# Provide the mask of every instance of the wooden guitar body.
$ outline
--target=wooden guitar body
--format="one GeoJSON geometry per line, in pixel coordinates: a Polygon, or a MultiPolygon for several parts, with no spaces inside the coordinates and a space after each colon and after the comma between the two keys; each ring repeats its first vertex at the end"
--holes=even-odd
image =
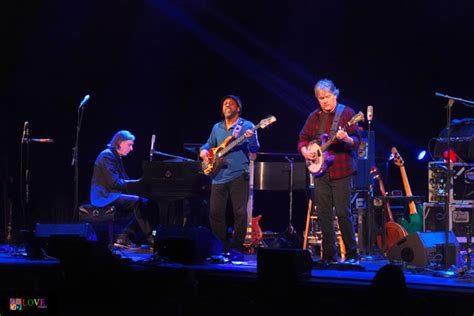
{"type": "MultiPolygon", "coordinates": [[[[385,206],[388,219],[384,225],[385,241],[385,246],[383,240],[383,236],[379,235],[377,237],[377,244],[380,249],[386,254],[396,242],[403,238],[407,236],[408,234],[404,227],[394,221],[390,206],[386,201],[385,206]]],[[[380,191],[383,197],[386,197],[386,193],[381,176],[376,166],[371,168],[370,172],[373,176],[378,182],[380,191]]]]}
{"type": "Polygon", "coordinates": [[[221,154],[222,150],[226,147],[233,137],[232,136],[228,136],[218,147],[212,148],[209,151],[209,163],[205,162],[202,162],[202,167],[204,174],[214,177],[218,172],[226,163],[225,159],[224,158],[221,154]]]}
{"type": "Polygon", "coordinates": [[[392,246],[398,242],[400,240],[408,235],[406,229],[405,231],[404,227],[397,223],[393,221],[387,221],[384,226],[386,237],[385,243],[386,245],[384,251],[386,253],[390,250],[392,246]]]}
{"type": "MultiPolygon", "coordinates": [[[[229,135],[219,146],[209,149],[208,154],[209,162],[203,161],[201,166],[204,174],[214,177],[219,171],[226,163],[224,156],[239,144],[245,140],[245,135],[242,135],[233,141],[234,137],[229,135]]],[[[260,128],[264,128],[276,121],[276,116],[270,116],[267,118],[262,120],[255,126],[250,130],[254,131],[260,128]]]]}

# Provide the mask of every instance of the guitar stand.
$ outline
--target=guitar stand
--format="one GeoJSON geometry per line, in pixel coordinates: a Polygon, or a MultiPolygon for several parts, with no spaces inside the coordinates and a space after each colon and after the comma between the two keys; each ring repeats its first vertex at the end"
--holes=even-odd
{"type": "Polygon", "coordinates": [[[466,266],[463,272],[462,273],[463,277],[468,278],[474,278],[474,271],[472,268],[472,256],[471,258],[472,252],[472,233],[471,226],[469,223],[466,227],[466,266]]]}
{"type": "Polygon", "coordinates": [[[294,160],[285,155],[285,159],[290,163],[290,172],[289,179],[290,177],[289,200],[289,223],[287,228],[271,243],[270,247],[272,248],[277,247],[278,243],[282,244],[282,240],[285,240],[285,247],[280,248],[302,248],[302,242],[301,237],[297,234],[295,229],[292,224],[292,216],[293,194],[293,186],[294,164],[294,160]]]}

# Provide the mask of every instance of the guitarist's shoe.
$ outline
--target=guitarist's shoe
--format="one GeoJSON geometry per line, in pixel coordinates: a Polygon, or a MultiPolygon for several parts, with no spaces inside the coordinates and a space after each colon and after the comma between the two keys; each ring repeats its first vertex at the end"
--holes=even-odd
{"type": "Polygon", "coordinates": [[[123,234],[119,234],[113,246],[115,247],[113,248],[121,248],[130,249],[139,248],[139,246],[133,243],[128,236],[129,235],[123,234]]]}
{"type": "Polygon", "coordinates": [[[359,264],[359,256],[357,252],[355,251],[350,251],[346,256],[345,260],[342,262],[345,264],[359,264]]]}
{"type": "Polygon", "coordinates": [[[324,256],[321,260],[316,262],[317,265],[325,266],[333,264],[337,264],[338,261],[336,259],[332,258],[324,258],[324,256]]]}
{"type": "Polygon", "coordinates": [[[349,259],[345,259],[343,263],[344,264],[359,264],[359,262],[358,258],[347,258],[349,259]]]}
{"type": "Polygon", "coordinates": [[[228,258],[231,261],[244,261],[245,258],[243,253],[235,249],[231,248],[225,253],[224,252],[224,257],[228,258]]]}

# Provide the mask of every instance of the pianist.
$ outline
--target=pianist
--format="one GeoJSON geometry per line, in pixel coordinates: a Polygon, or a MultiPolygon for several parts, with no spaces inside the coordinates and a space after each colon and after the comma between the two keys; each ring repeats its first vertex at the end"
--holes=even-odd
{"type": "Polygon", "coordinates": [[[117,215],[122,218],[126,218],[127,224],[122,233],[117,236],[116,243],[120,246],[129,248],[135,246],[130,237],[134,236],[138,239],[140,234],[143,241],[150,242],[151,227],[146,211],[147,199],[134,195],[123,194],[126,190],[129,183],[137,182],[137,180],[130,180],[124,169],[122,158],[128,155],[133,149],[135,136],[126,130],[121,130],[114,135],[107,146],[98,156],[95,161],[91,185],[90,198],[91,204],[98,207],[102,207],[112,205],[117,208],[117,215]],[[140,231],[136,231],[138,227],[140,231]]]}

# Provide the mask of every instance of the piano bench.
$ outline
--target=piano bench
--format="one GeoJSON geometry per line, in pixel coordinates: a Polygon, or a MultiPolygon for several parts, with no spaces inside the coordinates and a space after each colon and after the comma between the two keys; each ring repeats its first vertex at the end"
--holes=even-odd
{"type": "Polygon", "coordinates": [[[108,245],[112,246],[114,242],[114,229],[115,213],[116,209],[115,206],[96,207],[90,204],[84,204],[79,206],[78,210],[79,216],[79,222],[85,222],[89,223],[96,229],[101,228],[105,225],[107,227],[108,241],[108,245]]]}

